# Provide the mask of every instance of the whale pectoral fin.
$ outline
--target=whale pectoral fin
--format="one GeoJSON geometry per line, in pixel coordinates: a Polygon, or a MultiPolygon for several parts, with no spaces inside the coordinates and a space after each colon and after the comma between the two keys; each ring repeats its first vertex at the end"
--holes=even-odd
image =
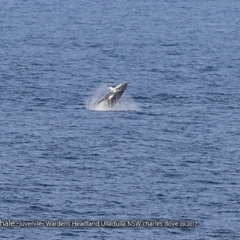
{"type": "Polygon", "coordinates": [[[97,102],[97,104],[98,104],[109,99],[110,96],[111,98],[112,93],[109,93],[105,95],[102,99],[97,102]]]}
{"type": "Polygon", "coordinates": [[[105,100],[103,99],[101,99],[101,100],[96,103],[99,104],[105,100]]]}
{"type": "Polygon", "coordinates": [[[115,89],[112,87],[108,87],[110,91],[113,91],[115,89]]]}

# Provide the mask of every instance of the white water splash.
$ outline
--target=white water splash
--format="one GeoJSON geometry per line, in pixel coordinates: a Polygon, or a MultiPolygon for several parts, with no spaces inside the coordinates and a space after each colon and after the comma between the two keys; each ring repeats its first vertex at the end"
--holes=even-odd
{"type": "Polygon", "coordinates": [[[99,111],[134,111],[139,110],[139,108],[132,98],[126,94],[127,89],[121,98],[113,107],[114,108],[109,109],[108,105],[104,102],[97,104],[98,101],[106,94],[108,90],[106,86],[103,86],[99,88],[95,90],[95,91],[92,95],[86,102],[86,107],[88,110],[99,111]]]}

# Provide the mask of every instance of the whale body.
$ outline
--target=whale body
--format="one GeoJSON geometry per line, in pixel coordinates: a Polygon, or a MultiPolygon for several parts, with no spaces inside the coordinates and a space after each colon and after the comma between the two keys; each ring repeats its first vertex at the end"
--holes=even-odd
{"type": "Polygon", "coordinates": [[[119,100],[126,89],[127,85],[127,82],[124,82],[115,87],[109,87],[110,92],[105,95],[97,104],[104,103],[109,109],[113,109],[112,108],[118,101],[119,100]]]}

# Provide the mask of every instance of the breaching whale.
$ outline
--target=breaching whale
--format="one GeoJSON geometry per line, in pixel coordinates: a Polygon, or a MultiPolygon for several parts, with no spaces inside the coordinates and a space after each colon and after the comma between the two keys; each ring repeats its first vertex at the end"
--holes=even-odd
{"type": "Polygon", "coordinates": [[[110,109],[115,105],[122,95],[126,89],[127,85],[127,82],[124,82],[115,87],[109,87],[110,92],[105,95],[97,104],[104,102],[109,109],[110,109]]]}

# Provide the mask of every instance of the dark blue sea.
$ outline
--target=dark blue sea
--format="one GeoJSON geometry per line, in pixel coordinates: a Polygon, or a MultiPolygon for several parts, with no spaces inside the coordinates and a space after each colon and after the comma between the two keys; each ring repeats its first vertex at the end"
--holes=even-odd
{"type": "Polygon", "coordinates": [[[200,239],[223,239],[240,240],[240,2],[236,0],[154,0],[76,1],[51,0],[0,0],[0,7],[0,239],[200,239]],[[108,90],[109,86],[116,86],[126,80],[128,86],[122,97],[112,110],[98,109],[96,103],[108,90]],[[51,221],[52,226],[47,226],[47,221],[51,221]]]}

